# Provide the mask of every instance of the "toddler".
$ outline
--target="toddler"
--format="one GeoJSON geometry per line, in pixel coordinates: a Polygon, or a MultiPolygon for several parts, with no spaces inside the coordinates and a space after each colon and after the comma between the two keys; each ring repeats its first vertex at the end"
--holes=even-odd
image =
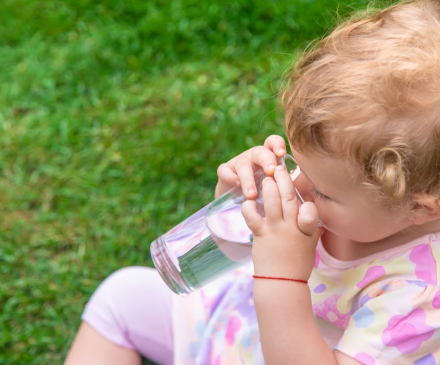
{"type": "Polygon", "coordinates": [[[381,364],[431,365],[440,363],[440,0],[403,1],[382,11],[359,14],[342,24],[301,57],[282,88],[281,97],[285,118],[285,129],[292,153],[301,171],[294,184],[284,167],[276,166],[276,158],[286,153],[283,137],[270,136],[262,146],[248,150],[219,167],[216,197],[239,184],[249,200],[243,204],[242,212],[253,235],[253,263],[185,297],[176,296],[168,289],[154,270],[147,268],[126,268],[112,275],[98,288],[85,309],[82,324],[65,364],[140,364],[140,354],[160,364],[381,364]],[[266,218],[259,216],[253,200],[256,196],[253,171],[262,167],[269,176],[262,185],[266,218]],[[299,208],[295,187],[306,201],[299,208]],[[324,224],[318,227],[318,217],[324,224]]]}

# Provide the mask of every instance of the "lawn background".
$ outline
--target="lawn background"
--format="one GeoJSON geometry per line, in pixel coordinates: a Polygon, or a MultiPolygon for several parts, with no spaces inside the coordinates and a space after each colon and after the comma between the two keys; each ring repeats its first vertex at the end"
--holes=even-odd
{"type": "Polygon", "coordinates": [[[149,246],[151,241],[212,200],[217,166],[244,150],[261,143],[272,133],[282,134],[276,96],[283,72],[293,60],[295,53],[334,24],[337,9],[343,15],[367,2],[363,0],[342,4],[334,0],[176,1],[144,0],[1,0],[0,10],[0,364],[61,364],[79,324],[83,306],[100,282],[113,271],[129,265],[151,265],[149,246]]]}

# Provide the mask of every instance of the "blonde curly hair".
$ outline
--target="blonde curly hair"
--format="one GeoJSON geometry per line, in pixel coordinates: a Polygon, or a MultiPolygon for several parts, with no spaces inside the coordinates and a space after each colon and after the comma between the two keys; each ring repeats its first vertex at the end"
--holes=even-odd
{"type": "Polygon", "coordinates": [[[288,74],[281,90],[281,102],[284,110],[286,134],[292,146],[302,152],[328,154],[335,157],[352,160],[360,169],[360,182],[375,192],[375,196],[383,206],[412,205],[417,194],[429,194],[440,199],[440,0],[402,1],[383,10],[369,9],[340,24],[332,33],[318,42],[302,55],[292,71],[288,74]]]}

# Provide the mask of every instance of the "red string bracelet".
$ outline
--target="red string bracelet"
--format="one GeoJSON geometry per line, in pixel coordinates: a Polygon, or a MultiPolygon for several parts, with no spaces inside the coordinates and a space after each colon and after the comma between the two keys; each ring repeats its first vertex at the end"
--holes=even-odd
{"type": "Polygon", "coordinates": [[[291,281],[298,282],[306,284],[308,284],[308,281],[304,280],[296,279],[287,278],[279,277],[275,277],[263,276],[253,275],[253,278],[258,279],[265,279],[278,280],[291,281]]]}

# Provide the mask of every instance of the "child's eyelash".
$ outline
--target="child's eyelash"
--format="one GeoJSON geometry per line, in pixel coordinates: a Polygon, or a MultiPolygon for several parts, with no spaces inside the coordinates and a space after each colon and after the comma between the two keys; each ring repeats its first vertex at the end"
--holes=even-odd
{"type": "Polygon", "coordinates": [[[323,194],[317,190],[316,189],[313,185],[312,188],[312,192],[315,198],[316,197],[317,197],[322,200],[328,200],[331,199],[327,196],[323,194]]]}

